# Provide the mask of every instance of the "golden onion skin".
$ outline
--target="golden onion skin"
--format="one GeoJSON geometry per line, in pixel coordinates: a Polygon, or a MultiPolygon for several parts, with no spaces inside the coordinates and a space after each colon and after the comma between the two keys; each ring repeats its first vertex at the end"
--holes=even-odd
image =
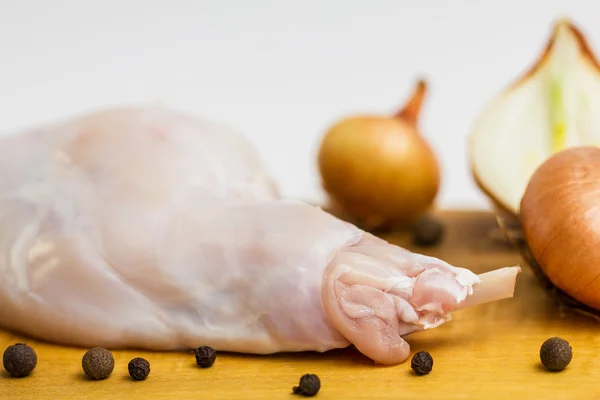
{"type": "Polygon", "coordinates": [[[542,271],[553,284],[570,296],[592,308],[600,310],[600,149],[593,147],[575,147],[557,153],[548,159],[535,171],[530,180],[521,202],[520,213],[525,240],[542,271]]]}
{"type": "Polygon", "coordinates": [[[425,87],[421,80],[415,93],[403,110],[393,116],[360,115],[346,118],[337,123],[324,135],[318,155],[318,164],[324,188],[335,206],[367,228],[383,228],[413,222],[431,207],[438,193],[440,182],[440,168],[435,154],[427,142],[421,136],[416,122],[425,87]]]}

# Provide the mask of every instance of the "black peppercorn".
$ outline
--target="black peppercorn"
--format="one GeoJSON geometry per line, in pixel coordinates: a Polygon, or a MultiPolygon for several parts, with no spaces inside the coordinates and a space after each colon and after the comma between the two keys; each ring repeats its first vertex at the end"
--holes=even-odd
{"type": "Polygon", "coordinates": [[[432,357],[428,352],[424,351],[420,351],[415,354],[412,359],[411,363],[411,367],[417,375],[425,375],[429,373],[432,369],[433,365],[433,361],[432,357]]]}
{"type": "Polygon", "coordinates": [[[8,347],[3,354],[3,365],[5,370],[14,377],[25,377],[31,374],[31,373],[35,368],[37,364],[37,356],[34,350],[29,346],[23,343],[17,343],[8,347]]]}
{"type": "Polygon", "coordinates": [[[128,365],[128,370],[131,378],[137,381],[145,380],[150,372],[150,363],[146,360],[142,358],[138,357],[131,360],[128,365]]]}
{"type": "Polygon", "coordinates": [[[566,340],[558,337],[553,337],[546,340],[542,345],[540,349],[540,358],[543,365],[548,371],[561,371],[572,361],[572,348],[566,340]]]}
{"type": "Polygon", "coordinates": [[[414,244],[421,246],[432,246],[440,243],[444,235],[444,226],[439,220],[431,216],[423,216],[414,224],[412,232],[412,239],[414,244]]]}
{"type": "Polygon", "coordinates": [[[209,346],[201,346],[195,350],[195,356],[197,365],[202,368],[206,368],[211,367],[214,363],[216,359],[216,353],[214,349],[209,346]]]}
{"type": "Polygon", "coordinates": [[[111,353],[103,348],[97,347],[91,349],[86,352],[82,359],[82,367],[86,375],[91,379],[98,380],[106,379],[113,372],[114,366],[114,359],[111,353]]]}
{"type": "Polygon", "coordinates": [[[314,396],[319,392],[321,385],[320,380],[318,376],[314,374],[305,374],[300,378],[299,385],[293,387],[293,393],[296,394],[305,396],[309,397],[314,396]]]}

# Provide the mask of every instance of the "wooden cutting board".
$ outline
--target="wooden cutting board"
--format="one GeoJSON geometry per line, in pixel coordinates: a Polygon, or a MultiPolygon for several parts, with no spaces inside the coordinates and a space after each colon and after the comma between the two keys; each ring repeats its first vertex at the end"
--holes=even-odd
{"type": "MultiPolygon", "coordinates": [[[[414,351],[428,350],[434,358],[434,370],[427,376],[415,376],[410,368],[410,361],[396,366],[376,366],[353,348],[321,354],[310,353],[263,356],[220,354],[212,369],[198,369],[192,356],[184,353],[155,353],[135,351],[114,351],[116,366],[111,377],[103,381],[89,381],[82,375],[81,358],[86,349],[60,347],[26,339],[7,332],[0,332],[0,344],[2,349],[16,342],[26,341],[37,350],[39,365],[30,377],[22,379],[11,378],[2,370],[0,377],[0,399],[251,399],[292,399],[291,390],[303,373],[316,373],[321,378],[322,386],[317,399],[501,399],[528,398],[545,399],[600,399],[600,386],[596,383],[600,375],[600,323],[575,315],[561,316],[553,302],[540,287],[529,268],[525,267],[519,278],[514,298],[457,312],[451,322],[433,330],[412,335],[407,338],[414,351]],[[562,336],[573,345],[574,357],[567,369],[558,373],[546,372],[539,363],[539,348],[543,341],[551,336],[562,336]],[[146,381],[132,382],[127,373],[127,363],[135,356],[146,357],[151,363],[152,372],[146,381]]],[[[442,245],[436,248],[422,249],[411,246],[405,234],[387,235],[386,239],[412,249],[442,258],[455,265],[469,268],[478,273],[504,266],[520,264],[522,258],[502,238],[492,213],[464,211],[440,213],[447,226],[447,234],[442,245]]]]}

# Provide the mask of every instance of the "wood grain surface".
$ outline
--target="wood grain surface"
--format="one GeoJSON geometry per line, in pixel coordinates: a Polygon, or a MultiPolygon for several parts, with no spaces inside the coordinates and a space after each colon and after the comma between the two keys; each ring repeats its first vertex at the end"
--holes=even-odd
{"type": "MultiPolygon", "coordinates": [[[[376,366],[353,348],[325,353],[280,354],[271,356],[219,354],[214,367],[207,369],[196,368],[193,355],[182,353],[154,353],[135,351],[114,351],[116,366],[112,376],[103,381],[89,381],[82,375],[81,358],[86,349],[60,347],[31,340],[6,332],[0,332],[0,344],[2,349],[16,342],[27,341],[37,352],[39,360],[37,368],[30,377],[18,379],[9,377],[3,370],[0,376],[0,399],[292,399],[291,390],[303,373],[316,373],[321,379],[322,387],[316,399],[506,399],[524,398],[545,399],[600,399],[600,386],[596,383],[600,377],[600,324],[581,316],[560,314],[552,299],[541,289],[530,270],[525,266],[519,276],[515,298],[460,311],[454,314],[453,320],[436,329],[408,336],[413,351],[428,350],[434,358],[434,370],[427,376],[416,376],[410,368],[410,361],[397,366],[376,366]],[[572,343],[574,354],[573,361],[563,372],[549,373],[540,366],[539,349],[543,341],[551,336],[560,336],[572,343]],[[135,356],[146,357],[151,363],[152,372],[146,381],[134,382],[127,375],[127,363],[135,356]]],[[[448,227],[444,242],[438,248],[422,249],[411,245],[405,234],[385,235],[386,239],[411,249],[440,257],[455,265],[469,268],[478,273],[500,267],[522,263],[519,254],[503,241],[493,215],[489,213],[464,211],[439,214],[448,227]]]]}

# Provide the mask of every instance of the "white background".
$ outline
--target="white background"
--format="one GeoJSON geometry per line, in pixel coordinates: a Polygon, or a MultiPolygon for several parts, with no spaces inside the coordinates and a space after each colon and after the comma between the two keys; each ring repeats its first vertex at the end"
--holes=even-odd
{"type": "Polygon", "coordinates": [[[354,112],[392,113],[405,99],[418,76],[427,77],[432,89],[425,105],[421,127],[439,156],[443,169],[443,186],[437,203],[443,207],[487,207],[487,201],[474,185],[469,174],[466,153],[466,139],[475,117],[492,97],[530,66],[540,53],[557,18],[570,17],[584,30],[596,50],[600,44],[600,3],[596,1],[505,0],[501,1],[268,0],[218,0],[208,1],[158,0],[48,1],[0,0],[0,131],[11,131],[102,107],[133,103],[161,103],[230,125],[251,139],[286,195],[313,201],[323,200],[314,158],[321,135],[336,119],[354,112]]]}

